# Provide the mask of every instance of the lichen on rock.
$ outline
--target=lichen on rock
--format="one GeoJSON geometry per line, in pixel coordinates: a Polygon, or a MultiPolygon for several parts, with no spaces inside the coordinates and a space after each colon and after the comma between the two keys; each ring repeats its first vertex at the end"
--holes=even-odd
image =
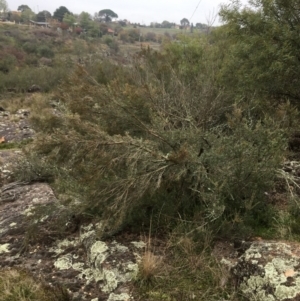
{"type": "Polygon", "coordinates": [[[299,245],[276,242],[255,242],[250,247],[239,259],[237,263],[232,269],[235,278],[240,290],[249,300],[262,301],[270,301],[297,300],[300,295],[300,255],[294,250],[299,250],[299,245]]]}

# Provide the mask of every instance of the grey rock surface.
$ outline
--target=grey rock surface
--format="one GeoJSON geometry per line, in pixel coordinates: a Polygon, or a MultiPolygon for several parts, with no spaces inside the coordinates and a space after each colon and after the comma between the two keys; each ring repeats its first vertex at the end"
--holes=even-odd
{"type": "Polygon", "coordinates": [[[138,263],[145,246],[143,241],[120,243],[115,240],[105,241],[98,239],[97,233],[101,228],[101,223],[96,224],[90,223],[82,226],[75,233],[67,231],[67,220],[65,231],[58,235],[47,227],[49,223],[55,221],[63,207],[56,198],[52,190],[47,184],[41,183],[30,184],[15,182],[3,186],[0,195],[0,268],[11,267],[19,267],[24,268],[38,278],[44,279],[50,285],[62,284],[67,287],[75,300],[89,300],[97,298],[101,300],[131,300],[130,283],[136,276],[138,272],[138,263]],[[54,206],[55,211],[51,210],[47,211],[47,206],[54,206]],[[29,223],[33,225],[28,228],[29,223]]]}

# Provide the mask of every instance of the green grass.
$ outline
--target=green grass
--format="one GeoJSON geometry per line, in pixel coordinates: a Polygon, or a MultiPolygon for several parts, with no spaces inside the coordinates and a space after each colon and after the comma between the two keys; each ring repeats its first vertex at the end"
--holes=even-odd
{"type": "Polygon", "coordinates": [[[162,300],[171,301],[183,301],[196,300],[200,301],[221,300],[241,300],[236,291],[230,286],[229,279],[229,273],[225,266],[220,265],[214,257],[210,253],[209,241],[206,242],[203,248],[199,248],[198,243],[189,237],[183,235],[180,237],[176,237],[174,241],[170,239],[163,250],[157,250],[162,254],[156,256],[150,251],[146,250],[140,264],[140,271],[136,283],[136,295],[137,300],[141,300],[158,301],[162,300]]]}
{"type": "MultiPolygon", "coordinates": [[[[186,30],[173,28],[159,28],[143,27],[139,27],[135,28],[132,26],[127,26],[123,28],[124,30],[137,29],[141,32],[139,33],[145,34],[149,32],[154,32],[152,33],[163,35],[166,33],[171,34],[169,35],[178,34],[190,34],[190,30],[186,30]]],[[[194,27],[194,33],[200,33],[201,31],[202,30],[195,29],[194,27]]]]}
{"type": "Polygon", "coordinates": [[[24,140],[20,142],[5,142],[0,144],[0,151],[3,150],[19,149],[28,144],[33,141],[31,140],[33,139],[28,139],[24,140]]]}

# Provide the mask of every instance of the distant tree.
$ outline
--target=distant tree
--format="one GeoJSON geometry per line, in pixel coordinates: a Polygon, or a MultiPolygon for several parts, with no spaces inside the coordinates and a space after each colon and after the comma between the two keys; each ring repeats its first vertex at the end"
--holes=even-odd
{"type": "Polygon", "coordinates": [[[72,14],[65,6],[61,6],[57,9],[56,10],[53,15],[53,18],[57,19],[58,21],[62,22],[65,14],[68,13],[68,14],[72,14]]]}
{"type": "Polygon", "coordinates": [[[191,25],[190,30],[192,34],[194,30],[194,26],[192,22],[191,25]]]}
{"type": "Polygon", "coordinates": [[[164,28],[171,28],[173,24],[170,22],[165,20],[165,21],[162,22],[161,27],[164,28]]]}
{"type": "Polygon", "coordinates": [[[49,20],[51,17],[51,13],[49,11],[43,10],[45,11],[42,11],[37,14],[36,15],[36,21],[39,22],[46,22],[48,18],[49,20]]]}
{"type": "Polygon", "coordinates": [[[196,23],[195,27],[198,29],[207,29],[208,25],[201,23],[196,23]]]}
{"type": "Polygon", "coordinates": [[[69,27],[74,26],[74,23],[76,23],[76,19],[74,15],[69,13],[65,13],[63,19],[63,23],[67,24],[69,27]]]}
{"type": "Polygon", "coordinates": [[[9,8],[8,10],[8,5],[6,1],[7,0],[0,0],[0,17],[2,14],[5,18],[7,11],[8,13],[9,8]]]}
{"type": "Polygon", "coordinates": [[[35,18],[35,13],[30,9],[24,9],[26,10],[22,11],[21,16],[21,20],[22,22],[27,23],[31,20],[34,20],[35,18]]]}
{"type": "Polygon", "coordinates": [[[118,23],[123,27],[125,27],[127,25],[126,21],[122,20],[118,21],[118,23]]]}
{"type": "Polygon", "coordinates": [[[87,30],[92,27],[92,24],[90,24],[94,21],[92,21],[92,17],[88,12],[84,12],[84,11],[80,13],[79,18],[79,23],[82,28],[86,30],[87,30]]]}
{"type": "Polygon", "coordinates": [[[29,6],[27,5],[20,5],[17,10],[22,12],[27,9],[30,9],[31,10],[29,6]]]}
{"type": "Polygon", "coordinates": [[[101,36],[102,33],[101,32],[99,24],[95,22],[91,21],[90,22],[88,26],[88,30],[87,33],[88,35],[93,37],[97,37],[101,36]]]}
{"type": "Polygon", "coordinates": [[[112,21],[113,18],[118,18],[118,15],[116,13],[109,9],[106,9],[99,11],[98,16],[99,14],[99,17],[103,19],[105,22],[109,22],[112,21]]]}
{"type": "Polygon", "coordinates": [[[188,26],[189,26],[190,23],[188,19],[187,18],[183,18],[180,22],[183,27],[186,28],[188,26]]]}

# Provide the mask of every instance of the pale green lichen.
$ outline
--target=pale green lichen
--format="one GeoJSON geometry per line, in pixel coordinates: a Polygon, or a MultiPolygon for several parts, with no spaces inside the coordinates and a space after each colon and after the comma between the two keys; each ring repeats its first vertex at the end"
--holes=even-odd
{"type": "Polygon", "coordinates": [[[279,273],[284,273],[286,270],[291,269],[299,263],[294,259],[289,259],[275,258],[272,260],[272,264],[274,267],[278,272],[279,273]]]}
{"type": "MultiPolygon", "coordinates": [[[[85,263],[77,261],[81,258],[73,254],[68,254],[63,256],[56,260],[54,264],[57,269],[67,269],[72,268],[80,273],[76,277],[85,280],[86,284],[93,282],[99,283],[99,288],[106,293],[111,293],[118,287],[120,283],[125,283],[135,278],[138,273],[138,264],[131,262],[133,261],[124,262],[123,258],[120,261],[118,256],[124,253],[129,252],[129,248],[114,241],[110,244],[96,240],[96,235],[95,228],[101,228],[102,224],[100,223],[96,225],[91,224],[81,228],[80,238],[70,241],[66,239],[58,242],[55,247],[51,248],[50,251],[54,252],[56,256],[64,252],[65,249],[71,246],[76,246],[83,242],[88,251],[88,257],[89,261],[85,264],[85,263]],[[108,257],[112,259],[104,266],[103,264],[108,258],[108,257]],[[88,265],[88,268],[84,268],[86,264],[88,265]],[[75,259],[76,263],[72,263],[75,259]]],[[[125,294],[116,295],[112,294],[109,300],[126,300],[130,297],[125,294]]],[[[140,247],[145,245],[142,241],[141,243],[137,243],[140,247]]]]}
{"type": "Polygon", "coordinates": [[[142,249],[146,247],[146,245],[143,241],[139,241],[137,242],[131,242],[131,244],[135,245],[133,246],[139,249],[142,249]]]}
{"type": "Polygon", "coordinates": [[[90,251],[90,261],[96,265],[94,266],[100,268],[102,263],[104,262],[109,255],[108,250],[109,249],[106,243],[105,243],[101,241],[97,241],[91,246],[90,251]]]}
{"type": "Polygon", "coordinates": [[[105,269],[103,269],[103,273],[104,285],[101,285],[102,292],[109,293],[111,292],[118,287],[118,284],[119,282],[117,278],[118,277],[119,271],[115,270],[114,271],[105,269]]]}
{"type": "Polygon", "coordinates": [[[133,263],[129,263],[127,266],[127,268],[129,271],[126,275],[126,276],[129,282],[130,280],[131,282],[131,280],[136,278],[138,274],[139,270],[139,268],[138,264],[133,263]]]}
{"type": "Polygon", "coordinates": [[[77,246],[79,244],[79,240],[77,239],[71,241],[67,239],[59,241],[56,244],[56,246],[50,248],[49,251],[52,252],[56,253],[56,255],[58,255],[64,252],[65,249],[72,246],[77,246]]]}
{"type": "Polygon", "coordinates": [[[123,252],[121,253],[129,251],[128,247],[125,246],[117,243],[118,242],[114,241],[112,242],[113,246],[111,248],[112,252],[123,252]]]}
{"type": "Polygon", "coordinates": [[[14,227],[18,224],[14,222],[9,225],[10,227],[14,227]]]}
{"type": "MultiPolygon", "coordinates": [[[[291,251],[289,247],[281,243],[277,245],[273,243],[265,244],[263,251],[271,251],[272,256],[274,256],[273,250],[277,250],[277,255],[269,262],[264,265],[260,264],[256,265],[264,270],[264,276],[258,275],[252,275],[247,279],[245,279],[240,286],[241,291],[251,300],[264,301],[272,301],[276,300],[278,301],[286,299],[291,299],[297,296],[300,292],[300,278],[296,278],[297,272],[295,271],[293,285],[289,286],[285,285],[287,279],[285,272],[292,269],[294,271],[299,264],[299,260],[295,258],[291,258],[291,251]],[[274,292],[272,296],[271,294],[266,295],[266,287],[272,288],[274,292]],[[284,257],[288,256],[288,258],[284,257]]],[[[253,262],[252,258],[260,258],[256,255],[260,253],[259,244],[248,249],[244,257],[245,261],[253,262]]]]}
{"type": "Polygon", "coordinates": [[[292,286],[288,287],[283,285],[280,285],[276,288],[275,295],[278,301],[279,300],[280,300],[292,298],[296,297],[296,296],[299,292],[299,286],[294,287],[292,286]]]}
{"type": "Polygon", "coordinates": [[[84,269],[84,263],[80,262],[76,262],[78,263],[74,263],[72,266],[73,269],[77,271],[83,271],[84,269]]]}
{"type": "Polygon", "coordinates": [[[28,216],[32,216],[34,213],[31,211],[35,208],[34,207],[33,205],[29,205],[28,208],[26,208],[23,212],[24,215],[28,216]]]}
{"type": "Polygon", "coordinates": [[[7,243],[5,244],[0,245],[0,254],[3,253],[9,253],[9,248],[10,244],[7,243]]]}
{"type": "Polygon", "coordinates": [[[229,260],[228,260],[224,258],[222,258],[222,261],[221,259],[220,263],[228,267],[229,268],[235,267],[234,266],[235,264],[229,260]]]}
{"type": "Polygon", "coordinates": [[[94,225],[92,224],[90,224],[86,226],[81,226],[80,231],[80,238],[82,242],[85,238],[86,238],[96,233],[95,232],[94,225]]]}
{"type": "Polygon", "coordinates": [[[130,296],[126,293],[118,294],[111,293],[109,296],[108,300],[106,301],[128,301],[130,300],[130,296]]]}
{"type": "Polygon", "coordinates": [[[69,254],[64,256],[60,258],[59,258],[54,262],[54,266],[58,269],[60,270],[64,270],[68,269],[72,267],[72,256],[73,255],[69,254]]]}
{"type": "Polygon", "coordinates": [[[241,284],[240,287],[241,291],[252,300],[269,301],[274,301],[275,299],[272,295],[268,295],[266,296],[264,291],[263,288],[266,283],[266,281],[263,277],[259,276],[250,276],[250,278],[241,284]],[[255,294],[254,296],[254,292],[256,292],[255,294]]]}

